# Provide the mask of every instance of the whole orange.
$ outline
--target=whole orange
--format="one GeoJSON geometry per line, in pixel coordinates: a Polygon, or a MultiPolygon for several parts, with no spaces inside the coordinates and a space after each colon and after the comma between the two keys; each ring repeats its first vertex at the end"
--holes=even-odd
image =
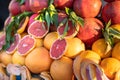
{"type": "Polygon", "coordinates": [[[52,62],[52,60],[49,55],[49,53],[47,49],[43,47],[38,47],[36,48],[29,53],[26,57],[25,62],[25,64],[31,72],[35,73],[39,73],[43,71],[49,70],[50,66],[52,62]]]}
{"type": "Polygon", "coordinates": [[[74,58],[79,54],[80,54],[81,51],[85,50],[85,45],[84,44],[79,38],[75,37],[74,38],[66,39],[67,41],[67,50],[65,54],[65,56],[72,58],[74,58]]]}
{"type": "Polygon", "coordinates": [[[113,57],[120,60],[120,42],[118,42],[113,48],[112,53],[112,57],[113,57]]]}
{"type": "Polygon", "coordinates": [[[120,61],[114,58],[106,58],[102,60],[100,66],[101,64],[101,66],[103,69],[105,73],[108,77],[109,78],[111,79],[109,80],[113,80],[115,76],[115,74],[120,68],[120,61]]]}
{"type": "Polygon", "coordinates": [[[57,32],[51,32],[47,34],[44,39],[43,43],[45,48],[47,48],[49,51],[53,43],[58,37],[58,36],[57,32]]]}
{"type": "Polygon", "coordinates": [[[101,58],[109,57],[111,54],[111,48],[109,48],[107,43],[106,43],[105,39],[101,38],[99,39],[93,43],[92,48],[93,52],[94,51],[99,55],[100,55],[101,58]]]}
{"type": "Polygon", "coordinates": [[[72,80],[73,74],[73,72],[72,67],[73,69],[72,65],[73,63],[72,59],[71,59],[67,57],[63,57],[57,60],[54,60],[52,64],[51,63],[50,71],[51,77],[52,75],[53,80],[72,80]]]}

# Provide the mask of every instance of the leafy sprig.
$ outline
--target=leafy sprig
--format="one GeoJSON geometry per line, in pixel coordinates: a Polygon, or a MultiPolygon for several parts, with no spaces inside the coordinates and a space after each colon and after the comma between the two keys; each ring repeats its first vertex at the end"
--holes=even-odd
{"type": "Polygon", "coordinates": [[[115,27],[110,27],[111,25],[111,21],[110,19],[106,25],[106,27],[102,30],[103,34],[104,37],[106,42],[108,45],[109,46],[112,48],[114,45],[114,38],[120,39],[120,31],[114,28],[115,27]]]}
{"type": "Polygon", "coordinates": [[[21,5],[25,3],[25,0],[18,0],[16,1],[20,3],[20,5],[21,5]]]}
{"type": "Polygon", "coordinates": [[[5,45],[3,45],[2,49],[5,50],[9,48],[12,42],[13,44],[14,40],[14,36],[16,33],[19,27],[19,25],[22,20],[23,19],[27,16],[29,16],[33,13],[29,12],[24,12],[16,16],[14,16],[12,21],[7,25],[5,30],[6,34],[5,45]]]}
{"type": "Polygon", "coordinates": [[[73,25],[77,24],[77,23],[82,26],[84,25],[84,19],[76,15],[76,13],[70,9],[66,7],[65,9],[66,13],[69,17],[70,20],[72,21],[73,25]]]}
{"type": "Polygon", "coordinates": [[[54,5],[53,4],[53,0],[49,0],[48,3],[48,7],[46,8],[41,12],[40,13],[35,19],[41,21],[42,22],[46,22],[49,29],[50,25],[51,24],[55,24],[53,25],[58,26],[58,15],[57,10],[56,10],[54,5]]]}
{"type": "Polygon", "coordinates": [[[60,26],[65,25],[65,29],[64,30],[62,38],[63,37],[67,35],[67,33],[69,25],[68,24],[69,20],[72,21],[73,28],[74,27],[77,31],[76,26],[79,24],[82,28],[84,25],[84,19],[76,15],[76,13],[72,10],[66,7],[65,10],[66,14],[69,16],[63,20],[59,25],[60,26]]]}

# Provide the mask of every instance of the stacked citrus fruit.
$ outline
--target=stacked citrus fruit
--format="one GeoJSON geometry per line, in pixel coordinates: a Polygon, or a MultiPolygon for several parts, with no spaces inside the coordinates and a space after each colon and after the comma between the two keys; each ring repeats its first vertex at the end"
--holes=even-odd
{"type": "Polygon", "coordinates": [[[0,80],[58,80],[120,80],[120,19],[119,21],[120,15],[120,0],[11,0],[8,8],[10,13],[9,17],[5,20],[4,29],[0,33],[0,80]]]}

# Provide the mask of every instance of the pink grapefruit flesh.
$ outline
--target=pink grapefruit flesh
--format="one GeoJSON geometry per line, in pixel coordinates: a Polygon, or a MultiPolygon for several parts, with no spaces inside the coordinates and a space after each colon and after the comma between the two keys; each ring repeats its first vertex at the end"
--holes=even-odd
{"type": "Polygon", "coordinates": [[[20,41],[18,45],[18,53],[21,55],[27,55],[35,46],[35,39],[29,35],[27,35],[23,37],[20,41]]]}
{"type": "Polygon", "coordinates": [[[57,59],[61,58],[64,54],[66,50],[67,43],[65,39],[57,39],[53,44],[51,48],[50,49],[50,57],[53,59],[57,59]]]}

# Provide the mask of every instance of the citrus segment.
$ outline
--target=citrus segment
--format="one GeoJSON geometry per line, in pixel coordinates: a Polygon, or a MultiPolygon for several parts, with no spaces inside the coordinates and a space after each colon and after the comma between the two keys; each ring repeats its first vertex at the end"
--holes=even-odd
{"type": "Polygon", "coordinates": [[[23,33],[26,28],[27,25],[29,20],[29,17],[28,16],[26,17],[21,21],[19,25],[19,29],[16,31],[19,33],[23,33]]]}
{"type": "Polygon", "coordinates": [[[20,34],[15,34],[14,38],[15,40],[14,41],[6,51],[6,53],[11,54],[13,54],[17,48],[18,45],[21,38],[20,34]]]}
{"type": "Polygon", "coordinates": [[[18,45],[18,48],[17,49],[19,54],[22,55],[26,55],[35,47],[36,43],[34,38],[29,35],[27,35],[23,37],[20,41],[18,45]]]}
{"type": "Polygon", "coordinates": [[[36,38],[42,38],[48,33],[48,29],[44,22],[41,22],[37,20],[35,21],[29,26],[28,30],[28,34],[29,34],[36,38]]]}
{"type": "Polygon", "coordinates": [[[65,53],[67,48],[67,43],[65,39],[58,39],[55,41],[54,42],[50,49],[50,57],[53,59],[58,59],[62,57],[65,53]]]}

